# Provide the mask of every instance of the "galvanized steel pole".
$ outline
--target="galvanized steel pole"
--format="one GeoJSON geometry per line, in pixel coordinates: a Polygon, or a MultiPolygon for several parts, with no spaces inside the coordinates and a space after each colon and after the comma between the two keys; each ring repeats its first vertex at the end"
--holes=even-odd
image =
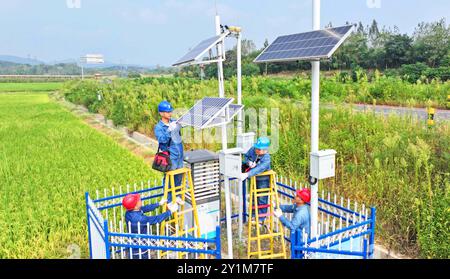
{"type": "MultiPolygon", "coordinates": [[[[315,152],[319,151],[319,107],[320,79],[320,61],[312,61],[312,81],[311,104],[311,152],[315,152]]],[[[317,235],[318,203],[318,179],[315,184],[311,186],[311,206],[310,210],[311,218],[311,237],[315,237],[317,235]]],[[[313,0],[313,30],[320,30],[320,0],[313,0]]]]}
{"type": "MultiPolygon", "coordinates": [[[[225,200],[226,212],[227,238],[228,258],[233,260],[232,232],[231,207],[230,185],[229,178],[224,175],[225,200]]],[[[219,97],[225,97],[224,89],[223,66],[222,60],[223,48],[223,43],[219,43],[217,48],[218,54],[218,68],[219,90],[219,97]]],[[[222,148],[224,152],[227,148],[227,125],[223,123],[222,128],[222,148]]],[[[220,20],[220,16],[216,14],[215,18],[216,30],[216,36],[221,34],[220,20]]]]}

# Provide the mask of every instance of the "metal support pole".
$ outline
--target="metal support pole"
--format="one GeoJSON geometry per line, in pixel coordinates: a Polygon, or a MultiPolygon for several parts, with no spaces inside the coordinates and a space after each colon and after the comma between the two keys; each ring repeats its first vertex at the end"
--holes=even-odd
{"type": "MultiPolygon", "coordinates": [[[[225,200],[226,212],[227,237],[228,257],[229,259],[233,259],[232,233],[232,225],[231,214],[232,216],[231,207],[231,203],[230,186],[229,177],[224,175],[225,200]]],[[[224,89],[223,66],[222,59],[219,59],[218,64],[218,70],[219,92],[219,97],[225,97],[224,89]]],[[[227,125],[223,123],[222,128],[222,149],[225,151],[227,148],[227,125]]],[[[215,19],[216,35],[221,35],[220,20],[220,16],[216,14],[215,19]]],[[[218,57],[221,58],[223,51],[223,42],[218,44],[217,50],[218,52],[218,57]]]]}
{"type": "MultiPolygon", "coordinates": [[[[311,104],[311,152],[317,152],[319,149],[319,103],[320,81],[320,61],[312,61],[312,81],[311,104]]],[[[311,237],[313,238],[317,235],[318,205],[318,180],[317,183],[311,186],[311,213],[311,237]]],[[[320,30],[320,0],[313,0],[313,30],[320,30]]]]}
{"type": "Polygon", "coordinates": [[[81,79],[84,80],[84,68],[82,63],[81,66],[81,79]]]}
{"type": "MultiPolygon", "coordinates": [[[[237,35],[237,48],[236,46],[237,52],[237,101],[238,105],[242,105],[242,86],[241,55],[242,51],[241,50],[241,38],[242,40],[241,31],[237,35]]],[[[243,194],[242,180],[239,177],[238,181],[238,185],[241,187],[238,187],[239,195],[239,206],[238,227],[239,239],[242,240],[243,228],[243,200],[245,197],[243,194]]],[[[243,116],[243,111],[239,111],[237,119],[237,135],[242,134],[243,130],[242,124],[243,116]]]]}
{"type": "MultiPolygon", "coordinates": [[[[242,37],[241,32],[238,33],[237,42],[237,99],[238,105],[242,105],[242,64],[241,60],[242,50],[242,37]]],[[[243,113],[244,112],[240,111],[237,118],[238,119],[237,128],[237,134],[242,134],[243,130],[242,123],[243,125],[242,119],[243,121],[243,113]]]]}

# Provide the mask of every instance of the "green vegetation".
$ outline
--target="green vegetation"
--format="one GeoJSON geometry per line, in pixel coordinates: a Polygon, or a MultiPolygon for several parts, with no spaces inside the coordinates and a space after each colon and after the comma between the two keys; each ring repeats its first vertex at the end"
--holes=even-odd
{"type": "Polygon", "coordinates": [[[62,87],[64,83],[60,82],[30,83],[25,82],[21,83],[1,83],[0,81],[0,92],[27,92],[48,91],[54,91],[59,89],[62,88],[62,87]]]}
{"type": "MultiPolygon", "coordinates": [[[[321,149],[334,148],[338,153],[336,178],[320,186],[363,203],[376,206],[378,210],[377,238],[384,244],[413,256],[436,258],[450,258],[449,204],[450,176],[448,165],[450,158],[450,135],[448,123],[442,123],[434,129],[428,129],[423,122],[413,118],[392,116],[384,118],[370,113],[356,113],[338,106],[335,110],[321,110],[321,149]]],[[[92,81],[68,83],[62,91],[67,100],[87,106],[92,112],[100,112],[116,123],[150,135],[157,120],[157,104],[164,99],[169,99],[177,108],[188,108],[197,100],[205,96],[217,96],[217,82],[170,78],[153,78],[131,81],[117,80],[110,84],[96,83],[92,81]],[[101,102],[97,98],[98,91],[104,96],[101,102]]],[[[273,156],[274,167],[279,174],[306,181],[308,174],[310,127],[308,95],[310,85],[308,80],[299,78],[293,80],[258,78],[244,78],[244,103],[247,108],[280,108],[281,125],[279,139],[280,148],[273,156]]],[[[352,101],[366,98],[370,100],[374,92],[385,98],[386,102],[395,100],[407,104],[411,98],[417,99],[416,104],[430,99],[439,105],[449,90],[449,83],[411,84],[397,79],[377,77],[377,81],[370,83],[363,77],[358,77],[358,81],[337,82],[331,78],[322,80],[322,100],[341,100],[352,101]]],[[[226,95],[234,96],[235,81],[226,82],[226,95]]],[[[209,144],[208,148],[219,148],[209,144]]]]}
{"type": "Polygon", "coordinates": [[[13,94],[0,94],[0,189],[1,195],[0,220],[0,258],[61,258],[69,256],[67,247],[72,244],[80,245],[82,258],[88,256],[87,232],[84,193],[88,191],[100,190],[129,183],[137,182],[152,178],[156,176],[144,162],[106,136],[89,127],[58,104],[49,100],[46,94],[13,94]]]}
{"type": "MultiPolygon", "coordinates": [[[[443,81],[450,80],[450,27],[443,18],[442,20],[436,22],[419,24],[412,35],[402,34],[398,28],[380,27],[375,20],[369,25],[365,26],[360,22],[355,33],[348,39],[329,61],[322,61],[321,66],[322,71],[347,71],[353,74],[361,68],[372,72],[376,69],[390,76],[399,77],[414,84],[418,81],[437,79],[443,81]],[[416,67],[419,67],[419,74],[417,75],[416,67]],[[415,75],[410,75],[412,69],[415,75]],[[406,70],[403,66],[409,66],[406,70]]],[[[265,64],[254,64],[253,61],[269,43],[267,40],[262,48],[258,49],[251,40],[243,40],[242,49],[242,73],[246,76],[252,76],[262,74],[292,73],[309,70],[310,62],[271,63],[265,64]]],[[[236,75],[236,49],[232,49],[226,52],[227,59],[224,63],[224,78],[230,78],[236,75]]],[[[176,76],[191,77],[200,77],[200,68],[192,66],[183,68],[176,76]]],[[[205,77],[214,79],[217,74],[217,68],[215,64],[210,64],[205,67],[205,77]]],[[[333,27],[330,22],[327,27],[333,27]]]]}

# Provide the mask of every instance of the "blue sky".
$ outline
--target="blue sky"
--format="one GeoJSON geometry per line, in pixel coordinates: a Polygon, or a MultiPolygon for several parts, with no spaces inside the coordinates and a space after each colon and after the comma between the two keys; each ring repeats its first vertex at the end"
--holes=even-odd
{"type": "MultiPolygon", "coordinates": [[[[24,57],[30,56],[47,62],[56,60],[73,59],[87,53],[103,53],[107,61],[147,65],[169,65],[183,55],[190,48],[203,39],[214,35],[215,0],[49,0],[0,0],[0,54],[16,55],[24,57]],[[69,8],[68,2],[81,1],[81,8],[69,8]]],[[[217,0],[218,10],[224,24],[242,26],[244,38],[253,39],[259,48],[267,37],[270,42],[278,35],[311,30],[311,0],[217,0]]],[[[345,21],[369,23],[375,18],[381,25],[392,26],[397,25],[403,33],[412,33],[417,24],[422,21],[435,21],[441,18],[450,18],[450,0],[322,0],[322,27],[331,21],[335,26],[345,24],[345,21]]],[[[228,46],[232,44],[230,39],[228,46]]]]}

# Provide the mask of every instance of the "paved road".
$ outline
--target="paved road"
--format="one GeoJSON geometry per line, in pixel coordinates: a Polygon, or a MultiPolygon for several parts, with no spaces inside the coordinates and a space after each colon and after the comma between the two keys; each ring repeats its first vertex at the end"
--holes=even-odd
{"type": "MultiPolygon", "coordinates": [[[[418,117],[420,119],[426,120],[428,117],[427,109],[423,108],[417,108],[399,107],[380,105],[375,106],[371,105],[357,104],[353,104],[353,109],[360,111],[366,111],[370,110],[375,111],[375,113],[387,115],[394,113],[401,115],[407,115],[411,114],[418,117]]],[[[450,110],[436,110],[435,119],[437,121],[446,121],[450,120],[450,110]]],[[[324,107],[331,108],[334,106],[332,105],[324,105],[324,107]]]]}

